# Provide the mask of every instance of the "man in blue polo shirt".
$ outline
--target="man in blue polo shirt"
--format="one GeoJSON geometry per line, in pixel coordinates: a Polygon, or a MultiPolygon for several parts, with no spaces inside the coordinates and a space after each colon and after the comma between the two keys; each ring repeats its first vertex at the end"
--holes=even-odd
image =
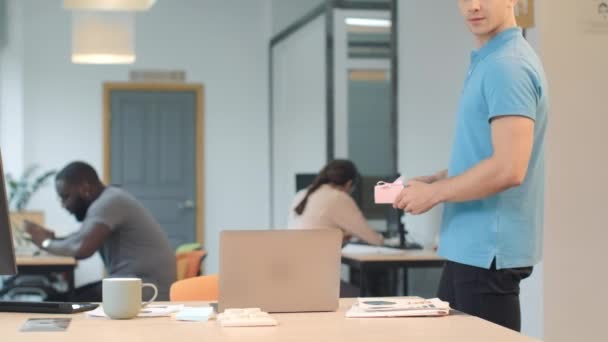
{"type": "Polygon", "coordinates": [[[478,50],[473,51],[456,118],[457,122],[451,158],[448,169],[429,176],[419,177],[409,181],[393,205],[415,215],[424,213],[439,203],[445,203],[438,253],[447,259],[440,283],[438,296],[454,308],[518,331],[520,326],[519,282],[531,274],[532,268],[541,259],[544,197],[544,139],[547,122],[547,86],[541,62],[516,25],[514,10],[517,0],[459,0],[459,8],[478,44],[478,50]]]}

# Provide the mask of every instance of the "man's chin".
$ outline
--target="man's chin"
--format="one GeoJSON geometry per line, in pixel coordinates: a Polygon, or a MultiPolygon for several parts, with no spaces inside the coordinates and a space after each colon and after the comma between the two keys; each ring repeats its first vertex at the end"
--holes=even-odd
{"type": "Polygon", "coordinates": [[[473,27],[472,26],[471,31],[474,35],[479,37],[484,36],[488,34],[488,30],[487,30],[483,28],[477,27],[473,27]]]}
{"type": "Polygon", "coordinates": [[[468,27],[471,33],[478,36],[481,35],[485,35],[487,34],[489,30],[487,26],[485,25],[473,25],[469,24],[468,27]]]}

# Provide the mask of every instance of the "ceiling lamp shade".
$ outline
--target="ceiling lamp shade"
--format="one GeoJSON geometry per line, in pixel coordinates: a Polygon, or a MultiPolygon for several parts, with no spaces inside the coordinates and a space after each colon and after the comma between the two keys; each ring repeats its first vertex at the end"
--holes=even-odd
{"type": "Polygon", "coordinates": [[[134,43],[134,35],[135,17],[134,13],[124,12],[104,12],[72,11],[72,62],[79,64],[129,64],[135,62],[134,43]]]}
{"type": "Polygon", "coordinates": [[[64,9],[71,10],[86,10],[109,11],[143,11],[147,10],[155,4],[156,0],[64,0],[63,3],[64,9]]]}

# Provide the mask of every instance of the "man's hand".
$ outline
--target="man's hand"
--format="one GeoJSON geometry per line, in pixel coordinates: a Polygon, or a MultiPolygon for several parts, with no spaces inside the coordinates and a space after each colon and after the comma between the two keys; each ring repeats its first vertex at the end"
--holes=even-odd
{"type": "Polygon", "coordinates": [[[24,227],[26,232],[30,234],[33,243],[39,247],[41,247],[42,242],[47,239],[51,239],[55,238],[54,232],[43,227],[33,222],[24,219],[24,227]]]}
{"type": "Polygon", "coordinates": [[[437,184],[428,184],[424,182],[416,180],[410,180],[395,200],[392,207],[402,209],[408,213],[416,215],[423,214],[431,209],[440,202],[438,194],[438,188],[437,184]]]}

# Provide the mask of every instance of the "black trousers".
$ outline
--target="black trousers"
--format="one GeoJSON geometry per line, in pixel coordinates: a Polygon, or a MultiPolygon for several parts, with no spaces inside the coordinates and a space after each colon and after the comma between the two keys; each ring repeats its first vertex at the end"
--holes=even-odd
{"type": "Polygon", "coordinates": [[[449,261],[445,264],[439,285],[438,296],[441,300],[449,302],[452,308],[477,317],[487,320],[516,331],[521,331],[521,317],[519,297],[520,290],[519,283],[532,274],[532,267],[528,267],[496,270],[495,259],[489,269],[480,268],[449,261]]]}

